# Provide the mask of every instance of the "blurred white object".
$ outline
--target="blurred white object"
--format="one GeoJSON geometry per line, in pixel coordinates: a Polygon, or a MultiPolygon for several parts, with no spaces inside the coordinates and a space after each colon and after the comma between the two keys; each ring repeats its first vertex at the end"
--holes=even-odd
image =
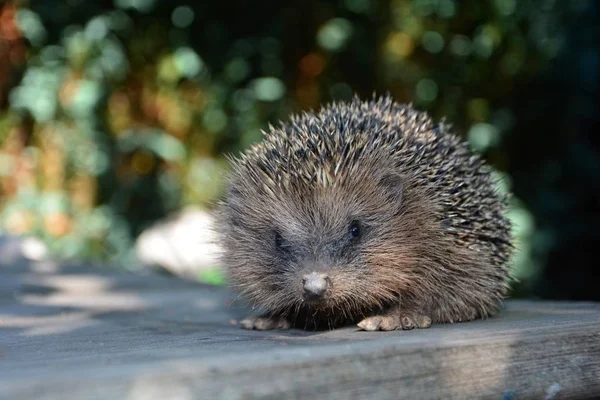
{"type": "Polygon", "coordinates": [[[21,244],[21,250],[24,257],[30,260],[35,261],[42,261],[46,259],[48,255],[48,251],[47,247],[42,240],[32,237],[24,238],[21,244]]]}
{"type": "Polygon", "coordinates": [[[48,250],[43,241],[35,237],[19,236],[0,234],[0,263],[11,264],[21,260],[42,261],[46,259],[48,255],[48,250]]]}
{"type": "Polygon", "coordinates": [[[213,217],[205,211],[195,208],[186,208],[175,217],[159,223],[142,233],[139,237],[136,244],[137,257],[145,264],[158,265],[177,275],[193,278],[197,278],[199,272],[204,269],[218,267],[218,255],[220,248],[216,242],[215,235],[211,227],[214,222],[213,217]]]}

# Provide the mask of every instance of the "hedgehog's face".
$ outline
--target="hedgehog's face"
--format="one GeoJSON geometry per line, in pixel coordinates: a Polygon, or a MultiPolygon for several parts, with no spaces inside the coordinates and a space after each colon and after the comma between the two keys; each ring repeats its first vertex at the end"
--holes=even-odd
{"type": "Polygon", "coordinates": [[[402,218],[410,217],[403,208],[402,181],[399,177],[385,175],[380,178],[348,180],[342,185],[314,186],[299,183],[274,195],[242,182],[232,185],[228,200],[223,210],[225,265],[235,286],[249,298],[268,310],[293,313],[304,309],[328,312],[337,309],[357,316],[366,309],[384,305],[398,296],[406,279],[414,243],[409,232],[402,232],[402,218]]]}

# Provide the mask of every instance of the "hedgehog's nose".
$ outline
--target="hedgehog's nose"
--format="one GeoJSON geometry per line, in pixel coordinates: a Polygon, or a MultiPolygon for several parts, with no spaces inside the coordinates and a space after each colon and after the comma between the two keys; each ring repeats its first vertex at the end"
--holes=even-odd
{"type": "Polygon", "coordinates": [[[304,293],[304,297],[311,300],[320,298],[324,295],[330,285],[330,281],[329,277],[325,274],[321,274],[314,272],[303,276],[302,282],[303,282],[304,293]]]}

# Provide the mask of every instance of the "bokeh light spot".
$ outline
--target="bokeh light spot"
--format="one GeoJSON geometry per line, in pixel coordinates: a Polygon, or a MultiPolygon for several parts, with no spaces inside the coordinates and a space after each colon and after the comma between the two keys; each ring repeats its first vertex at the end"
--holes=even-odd
{"type": "Polygon", "coordinates": [[[188,47],[183,47],[176,50],[174,54],[174,61],[175,65],[181,74],[182,75],[188,78],[192,78],[200,73],[204,66],[202,61],[196,52],[192,49],[188,47]]]}
{"type": "Polygon", "coordinates": [[[325,62],[323,58],[320,54],[316,53],[309,53],[300,60],[300,69],[304,75],[311,77],[316,77],[321,74],[325,66],[325,62]]]}
{"type": "Polygon", "coordinates": [[[217,132],[221,131],[226,127],[227,123],[227,116],[222,109],[207,109],[203,117],[203,122],[205,126],[209,131],[213,132],[217,132]]]}
{"type": "Polygon", "coordinates": [[[423,46],[428,52],[433,53],[438,53],[443,50],[444,44],[444,39],[440,33],[433,31],[428,31],[423,34],[422,38],[422,42],[423,46]]]}
{"type": "Polygon", "coordinates": [[[347,9],[351,11],[356,13],[361,14],[367,13],[370,9],[371,5],[371,1],[369,0],[345,0],[344,3],[347,9]]]}
{"type": "Polygon", "coordinates": [[[476,37],[473,44],[474,46],[474,50],[477,55],[482,58],[488,58],[493,54],[494,44],[492,38],[488,35],[482,33],[476,37]]]}
{"type": "Polygon", "coordinates": [[[334,52],[341,50],[347,42],[352,33],[353,29],[352,25],[348,20],[341,18],[334,18],[323,25],[319,30],[317,34],[317,41],[320,46],[325,49],[334,52]]]}
{"type": "Polygon", "coordinates": [[[386,46],[388,52],[395,56],[399,58],[404,58],[408,56],[413,52],[414,46],[414,42],[410,36],[403,32],[396,32],[391,34],[387,41],[386,46]]]}
{"type": "Polygon", "coordinates": [[[174,9],[171,16],[171,20],[174,26],[180,28],[185,28],[190,26],[194,20],[195,16],[193,9],[188,6],[179,6],[174,9]]]}
{"type": "Polygon", "coordinates": [[[436,99],[438,94],[438,87],[436,83],[430,79],[426,78],[419,81],[416,86],[416,95],[418,99],[426,102],[430,102],[436,99]]]}
{"type": "Polygon", "coordinates": [[[144,13],[151,11],[155,7],[156,0],[115,0],[115,5],[120,8],[124,9],[131,8],[144,13]]]}
{"type": "Polygon", "coordinates": [[[236,57],[227,64],[225,68],[224,73],[228,80],[235,83],[239,82],[246,78],[250,72],[250,67],[244,58],[240,57],[236,57]]]}
{"type": "Polygon", "coordinates": [[[97,42],[105,38],[108,33],[108,25],[106,19],[103,17],[96,17],[91,19],[86,26],[85,31],[85,36],[88,40],[93,42],[97,42]]]}
{"type": "Polygon", "coordinates": [[[442,18],[451,18],[455,15],[457,10],[456,11],[457,6],[453,0],[440,0],[438,5],[437,14],[442,18]]]}
{"type": "Polygon", "coordinates": [[[500,138],[498,130],[492,125],[488,123],[477,123],[472,126],[468,132],[467,137],[468,140],[473,149],[479,152],[482,152],[498,144],[500,138]]]}
{"type": "Polygon", "coordinates": [[[413,10],[419,15],[424,16],[429,16],[435,11],[436,7],[437,0],[413,0],[412,3],[413,10]]]}
{"type": "Polygon", "coordinates": [[[506,16],[513,14],[515,10],[516,4],[516,0],[495,0],[495,3],[497,8],[500,13],[506,16]]]}
{"type": "Polygon", "coordinates": [[[39,47],[45,42],[47,34],[45,29],[39,16],[32,11],[25,9],[19,9],[16,15],[17,23],[22,33],[34,46],[39,47]]]}
{"type": "Polygon", "coordinates": [[[265,101],[274,101],[278,100],[282,98],[286,91],[285,85],[280,79],[273,77],[265,77],[256,79],[251,83],[255,96],[258,100],[265,101]]]}

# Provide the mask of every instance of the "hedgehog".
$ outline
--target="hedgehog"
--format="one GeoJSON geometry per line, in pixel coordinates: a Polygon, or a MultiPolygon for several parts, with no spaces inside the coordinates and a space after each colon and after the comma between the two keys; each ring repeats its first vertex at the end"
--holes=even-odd
{"type": "Polygon", "coordinates": [[[263,312],[243,319],[240,324],[245,329],[329,329],[354,324],[366,331],[427,328],[433,324],[464,322],[495,315],[500,310],[509,285],[509,266],[512,250],[510,224],[505,214],[510,194],[499,190],[493,169],[442,121],[436,124],[427,113],[406,104],[398,104],[389,95],[375,96],[365,102],[355,95],[351,101],[328,103],[316,111],[298,113],[276,127],[269,125],[262,140],[238,156],[228,156],[231,167],[218,209],[217,229],[222,245],[222,264],[233,289],[263,312]]]}

